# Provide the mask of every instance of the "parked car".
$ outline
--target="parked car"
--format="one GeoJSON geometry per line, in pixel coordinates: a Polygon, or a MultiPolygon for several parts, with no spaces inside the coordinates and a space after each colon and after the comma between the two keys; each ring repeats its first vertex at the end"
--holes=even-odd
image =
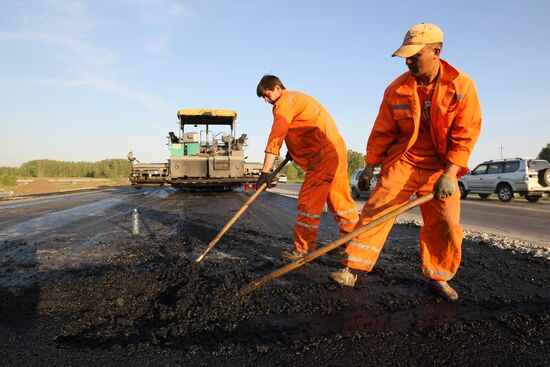
{"type": "Polygon", "coordinates": [[[287,178],[286,174],[280,174],[278,177],[277,182],[280,183],[287,183],[287,178]]]}
{"type": "Polygon", "coordinates": [[[372,190],[377,184],[377,177],[380,171],[380,166],[376,166],[374,170],[374,174],[371,183],[370,189],[367,191],[363,191],[359,189],[358,184],[358,180],[362,173],[364,168],[357,169],[351,176],[350,185],[350,189],[351,193],[354,198],[359,198],[363,195],[369,196],[372,190]]]}
{"type": "Polygon", "coordinates": [[[459,178],[458,183],[461,194],[461,198],[465,198],[469,193],[473,193],[477,194],[482,198],[486,198],[495,192],[502,202],[508,202],[512,200],[515,194],[523,196],[530,202],[536,202],[543,196],[550,194],[550,164],[547,160],[513,158],[515,159],[494,160],[486,161],[474,168],[471,173],[459,178]]]}

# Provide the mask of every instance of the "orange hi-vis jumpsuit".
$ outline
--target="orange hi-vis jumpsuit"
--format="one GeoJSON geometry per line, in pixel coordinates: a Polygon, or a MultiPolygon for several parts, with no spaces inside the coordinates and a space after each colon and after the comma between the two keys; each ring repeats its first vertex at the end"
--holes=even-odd
{"type": "MultiPolygon", "coordinates": [[[[366,163],[371,165],[382,164],[382,169],[372,194],[362,210],[358,227],[384,215],[407,202],[416,192],[417,198],[432,192],[435,184],[448,162],[459,166],[459,176],[468,172],[467,163],[481,127],[481,111],[474,83],[470,78],[441,59],[438,81],[430,91],[416,84],[416,79],[408,72],[400,76],[386,89],[380,109],[367,144],[366,163]]],[[[445,198],[432,200],[420,206],[424,222],[420,232],[420,251],[424,276],[431,279],[449,281],[456,273],[461,261],[461,249],[463,234],[460,224],[460,192],[455,178],[455,193],[445,198]]],[[[348,245],[343,263],[350,268],[371,271],[374,266],[395,219],[393,219],[355,237],[348,245]]]]}
{"type": "Polygon", "coordinates": [[[322,212],[326,202],[340,228],[340,237],[353,231],[358,220],[358,212],[355,203],[350,194],[347,168],[347,149],[332,118],[322,105],[312,97],[296,91],[283,90],[281,95],[273,107],[274,120],[265,152],[278,155],[284,140],[292,158],[306,173],[298,198],[297,216],[294,234],[294,243],[298,252],[308,252],[314,250],[322,212]]]}

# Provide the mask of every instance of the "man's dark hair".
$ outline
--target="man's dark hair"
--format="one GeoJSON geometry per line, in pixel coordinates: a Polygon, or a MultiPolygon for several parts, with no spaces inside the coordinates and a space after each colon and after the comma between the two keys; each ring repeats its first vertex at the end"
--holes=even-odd
{"type": "Polygon", "coordinates": [[[278,86],[282,89],[286,89],[285,88],[281,81],[277,76],[271,75],[264,75],[260,81],[257,87],[257,96],[261,98],[263,98],[263,92],[267,90],[274,90],[275,87],[278,86]]]}

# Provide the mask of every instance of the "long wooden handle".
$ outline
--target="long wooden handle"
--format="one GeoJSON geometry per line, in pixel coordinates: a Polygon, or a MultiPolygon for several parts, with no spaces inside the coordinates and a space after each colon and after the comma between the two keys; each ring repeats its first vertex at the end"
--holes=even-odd
{"type": "MultiPolygon", "coordinates": [[[[237,212],[230,220],[222,229],[210,243],[206,249],[196,260],[196,262],[200,262],[216,245],[223,236],[240,217],[247,209],[250,204],[259,196],[259,194],[267,188],[267,183],[263,183],[260,187],[257,187],[254,193],[237,212]]],[[[285,158],[281,163],[273,172],[270,176],[268,182],[271,182],[275,176],[290,160],[289,158],[285,158]]]]}
{"type": "Polygon", "coordinates": [[[251,292],[257,288],[270,281],[276,279],[289,272],[299,267],[348,242],[358,235],[383,223],[415,207],[425,203],[433,199],[433,193],[431,193],[414,200],[357,229],[343,237],[325,246],[311,252],[305,256],[251,283],[245,288],[240,291],[240,295],[243,296],[251,292]]]}

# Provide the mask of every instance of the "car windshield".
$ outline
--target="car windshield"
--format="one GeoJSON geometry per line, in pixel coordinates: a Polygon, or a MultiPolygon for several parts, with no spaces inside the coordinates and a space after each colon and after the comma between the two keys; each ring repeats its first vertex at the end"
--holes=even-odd
{"type": "Polygon", "coordinates": [[[548,168],[550,168],[550,164],[548,161],[544,160],[530,160],[529,159],[528,164],[529,171],[539,171],[548,168]]]}

